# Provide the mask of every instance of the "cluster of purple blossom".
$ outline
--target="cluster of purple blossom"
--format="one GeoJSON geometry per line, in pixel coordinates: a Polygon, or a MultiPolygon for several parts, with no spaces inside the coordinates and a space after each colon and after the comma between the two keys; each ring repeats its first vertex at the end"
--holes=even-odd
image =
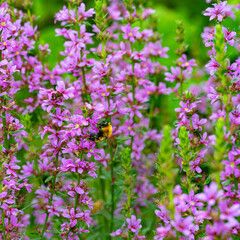
{"type": "MultiPolygon", "coordinates": [[[[164,201],[160,202],[159,209],[155,211],[156,215],[160,218],[161,226],[156,229],[156,234],[155,239],[175,238],[180,239],[196,239],[197,235],[205,239],[233,239],[232,236],[239,236],[239,227],[240,206],[238,197],[239,187],[238,179],[239,170],[238,166],[239,162],[239,137],[237,131],[238,127],[239,109],[239,90],[238,86],[240,78],[240,71],[239,58],[232,62],[227,57],[228,45],[237,48],[237,33],[228,29],[218,23],[215,27],[209,27],[205,28],[202,37],[206,47],[210,47],[209,54],[211,60],[206,64],[205,69],[210,76],[206,84],[202,86],[202,90],[192,87],[193,93],[185,92],[181,97],[180,108],[174,109],[178,114],[178,120],[176,125],[176,129],[185,128],[188,134],[185,139],[187,143],[187,151],[180,151],[177,157],[183,171],[187,179],[181,184],[189,190],[189,194],[183,193],[179,185],[175,187],[173,199],[174,206],[170,206],[164,201]],[[205,168],[206,164],[210,165],[212,173],[210,176],[213,181],[209,187],[204,185],[208,181],[205,168]],[[207,93],[208,98],[211,103],[211,107],[208,107],[205,95],[200,94],[202,91],[207,93]],[[215,134],[211,125],[216,124],[215,134]],[[199,186],[204,186],[203,192],[200,191],[199,186]]],[[[203,15],[210,17],[210,21],[214,19],[221,22],[228,17],[235,18],[234,10],[239,11],[239,5],[235,6],[230,6],[225,2],[221,2],[212,5],[215,7],[207,8],[203,15]]],[[[178,72],[172,67],[172,74],[166,72],[167,80],[177,83],[187,79],[186,69],[178,68],[178,72]]],[[[181,137],[181,130],[178,136],[174,134],[176,146],[182,147],[181,137]]]]}
{"type": "MultiPolygon", "coordinates": [[[[194,239],[199,236],[205,239],[229,239],[240,232],[239,218],[240,214],[239,194],[240,158],[238,127],[240,123],[240,57],[231,62],[227,57],[228,45],[238,51],[239,39],[237,33],[219,24],[214,27],[205,28],[202,37],[206,47],[209,47],[210,61],[205,65],[206,74],[210,77],[204,86],[192,86],[192,92],[186,90],[186,84],[194,75],[194,67],[197,67],[196,60],[189,58],[181,51],[170,71],[160,63],[162,58],[167,58],[168,47],[163,47],[160,36],[151,27],[151,22],[144,24],[150,28],[143,29],[143,22],[155,14],[153,9],[136,7],[129,1],[112,0],[108,3],[97,0],[95,9],[86,10],[83,1],[69,1],[68,7],[64,6],[55,16],[55,22],[60,22],[61,28],[56,28],[56,36],[64,38],[64,51],[60,52],[62,60],[51,70],[45,60],[50,53],[49,45],[39,45],[37,28],[33,23],[29,4],[26,11],[16,9],[5,2],[0,5],[0,69],[1,73],[0,82],[0,157],[1,161],[0,192],[0,239],[29,239],[30,235],[49,239],[56,236],[66,239],[79,239],[81,235],[90,235],[99,232],[97,238],[109,239],[113,237],[127,239],[194,239]],[[175,109],[177,113],[177,122],[171,132],[172,147],[176,150],[168,160],[170,167],[173,163],[180,168],[181,186],[170,180],[175,175],[168,172],[165,177],[167,184],[161,186],[171,190],[157,197],[158,188],[152,177],[158,170],[154,167],[157,160],[156,153],[163,137],[154,124],[155,117],[160,114],[158,107],[159,95],[176,95],[180,102],[180,107],[175,109]],[[90,135],[99,133],[99,123],[104,119],[113,125],[112,134],[117,140],[118,145],[116,149],[103,142],[99,143],[90,140],[90,135]],[[127,174],[132,175],[134,181],[124,185],[126,189],[119,194],[121,187],[118,178],[119,172],[124,171],[121,167],[121,150],[129,147],[131,162],[127,174]],[[144,211],[156,203],[160,209],[154,211],[159,220],[159,224],[144,222],[144,211]],[[91,18],[95,21],[91,32],[86,24],[91,18]],[[27,228],[31,223],[32,227],[30,234],[27,228]],[[17,95],[25,97],[18,100],[17,95]],[[33,118],[37,119],[35,125],[33,118]]],[[[235,11],[239,11],[239,5],[231,6],[221,1],[203,13],[221,23],[228,17],[235,18],[235,11]]],[[[151,218],[155,219],[153,206],[151,218]]]]}

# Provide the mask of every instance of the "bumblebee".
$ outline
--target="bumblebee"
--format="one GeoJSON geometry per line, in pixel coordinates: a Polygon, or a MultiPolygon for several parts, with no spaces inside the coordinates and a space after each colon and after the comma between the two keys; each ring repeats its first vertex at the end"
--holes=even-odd
{"type": "Polygon", "coordinates": [[[107,140],[110,144],[112,147],[116,148],[117,144],[115,139],[112,135],[112,128],[111,123],[106,121],[103,121],[98,124],[98,130],[99,130],[97,134],[90,133],[89,139],[92,141],[97,142],[101,142],[107,139],[107,140]]]}

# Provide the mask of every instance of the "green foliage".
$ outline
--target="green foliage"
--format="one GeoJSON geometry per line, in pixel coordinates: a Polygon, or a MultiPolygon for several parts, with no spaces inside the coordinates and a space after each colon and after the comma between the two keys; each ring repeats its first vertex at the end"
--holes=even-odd
{"type": "Polygon", "coordinates": [[[216,124],[216,129],[215,136],[216,134],[216,139],[214,147],[215,151],[214,152],[214,159],[218,162],[216,163],[221,164],[221,162],[226,151],[226,142],[224,138],[224,124],[225,126],[224,120],[223,118],[219,118],[216,124]]]}
{"type": "Polygon", "coordinates": [[[180,144],[179,143],[180,151],[179,150],[178,154],[182,159],[182,167],[186,173],[188,173],[190,169],[189,161],[191,160],[191,147],[189,138],[189,134],[186,128],[182,126],[179,130],[179,133],[178,133],[180,144]]]}
{"type": "Polygon", "coordinates": [[[158,193],[157,195],[161,197],[161,199],[162,203],[167,196],[169,196],[168,197],[170,201],[170,205],[172,206],[172,191],[175,180],[176,172],[174,167],[175,165],[173,158],[173,141],[171,135],[171,130],[170,126],[166,125],[165,125],[163,129],[163,138],[157,155],[156,172],[155,181],[156,179],[156,185],[158,189],[158,193]]]}
{"type": "MultiPolygon", "coordinates": [[[[173,146],[172,148],[173,141],[171,135],[171,130],[170,126],[166,125],[165,125],[163,129],[163,137],[159,151],[157,155],[158,160],[157,165],[157,170],[160,174],[163,171],[162,166],[162,165],[167,163],[167,168],[166,170],[169,170],[174,166],[172,157],[173,155],[173,146]]],[[[164,171],[165,172],[165,168],[164,171]]]]}
{"type": "Polygon", "coordinates": [[[215,41],[215,45],[213,46],[215,46],[216,54],[216,61],[220,64],[222,65],[225,59],[226,55],[224,48],[225,50],[225,44],[224,35],[222,29],[222,25],[218,24],[216,27],[215,41]]]}
{"type": "Polygon", "coordinates": [[[216,161],[213,161],[212,168],[214,171],[213,178],[218,184],[220,187],[220,173],[222,169],[222,165],[221,163],[224,158],[225,154],[227,151],[226,141],[224,138],[225,133],[224,130],[224,124],[225,126],[224,120],[223,118],[219,118],[216,124],[216,129],[215,133],[216,137],[214,148],[214,160],[216,161]]]}
{"type": "Polygon", "coordinates": [[[134,178],[134,173],[131,166],[132,162],[131,153],[131,149],[127,147],[128,148],[123,149],[122,154],[121,152],[122,160],[122,166],[123,170],[122,174],[122,178],[124,181],[124,192],[125,192],[127,196],[127,200],[125,206],[125,211],[128,218],[130,218],[131,214],[131,209],[133,197],[131,191],[132,193],[134,178]]]}
{"type": "Polygon", "coordinates": [[[131,165],[132,161],[131,156],[131,149],[129,148],[125,148],[122,152],[122,168],[126,171],[130,171],[131,169],[131,165]]]}
{"type": "Polygon", "coordinates": [[[101,0],[95,0],[95,21],[96,25],[101,32],[102,32],[107,29],[108,25],[107,22],[107,18],[106,18],[107,16],[105,12],[104,14],[103,7],[103,1],[101,0]]]}
{"type": "Polygon", "coordinates": [[[188,46],[185,42],[184,37],[185,37],[185,33],[183,21],[178,20],[176,23],[177,24],[176,31],[176,36],[177,34],[176,40],[179,46],[178,47],[175,52],[176,54],[180,56],[187,50],[188,46]]]}

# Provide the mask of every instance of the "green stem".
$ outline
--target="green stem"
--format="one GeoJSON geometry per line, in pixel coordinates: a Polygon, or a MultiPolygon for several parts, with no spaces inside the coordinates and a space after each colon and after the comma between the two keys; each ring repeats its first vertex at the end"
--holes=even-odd
{"type": "Polygon", "coordinates": [[[102,55],[104,62],[105,65],[106,63],[106,50],[105,49],[106,41],[102,40],[102,55]]]}
{"type": "MultiPolygon", "coordinates": [[[[50,198],[49,201],[49,206],[53,205],[52,204],[53,197],[55,190],[55,186],[57,174],[57,172],[55,176],[54,176],[52,185],[50,198]]],[[[49,212],[47,212],[44,224],[41,235],[41,238],[43,238],[44,232],[45,232],[48,219],[49,215],[49,212]]],[[[57,153],[56,158],[55,167],[57,171],[58,165],[58,155],[57,153]]]]}
{"type": "Polygon", "coordinates": [[[127,180],[128,180],[127,197],[127,217],[130,218],[131,216],[131,190],[130,183],[131,185],[130,181],[129,176],[127,180]]]}
{"type": "MultiPolygon", "coordinates": [[[[78,13],[78,9],[76,4],[75,8],[76,22],[76,27],[78,34],[78,38],[80,38],[80,29],[79,24],[78,13]]],[[[86,80],[84,67],[81,67],[82,76],[85,90],[87,89],[86,80]]],[[[85,97],[82,93],[82,99],[84,103],[85,101],[85,97]]],[[[81,62],[82,60],[83,54],[81,49],[81,51],[81,62]]]]}
{"type": "Polygon", "coordinates": [[[217,170],[216,173],[216,179],[215,180],[217,184],[219,189],[223,188],[222,187],[220,179],[220,170],[217,170]]]}
{"type": "Polygon", "coordinates": [[[7,133],[6,122],[6,113],[4,110],[3,115],[3,119],[2,117],[3,125],[3,132],[4,146],[5,149],[9,150],[9,145],[7,133]]]}
{"type": "Polygon", "coordinates": [[[183,82],[181,80],[180,87],[180,97],[182,95],[183,91],[183,82]]]}
{"type": "MultiPolygon", "coordinates": [[[[226,110],[226,117],[225,121],[227,129],[227,132],[229,132],[230,128],[229,113],[229,112],[230,111],[226,110]]],[[[231,138],[231,137],[230,136],[230,138],[231,138]]],[[[231,140],[230,141],[231,143],[231,140]]]]}
{"type": "Polygon", "coordinates": [[[151,101],[150,109],[149,118],[149,128],[151,128],[153,124],[153,112],[155,103],[154,99],[155,101],[155,96],[152,96],[151,101]]]}
{"type": "MultiPolygon", "coordinates": [[[[136,105],[135,92],[135,78],[134,73],[135,72],[134,69],[135,64],[133,59],[132,62],[132,72],[133,76],[132,81],[132,91],[133,105],[136,105]]],[[[135,137],[131,136],[131,153],[132,151],[132,147],[134,138],[135,137]]],[[[133,45],[131,42],[131,53],[133,53],[133,45]]],[[[133,116],[133,123],[135,122],[135,118],[133,116]]]]}
{"type": "MultiPolygon", "coordinates": [[[[78,193],[76,193],[75,198],[74,210],[76,211],[78,201],[78,197],[79,197],[78,193]]],[[[77,187],[80,183],[80,175],[81,174],[77,173],[77,187]]],[[[66,240],[68,239],[68,236],[71,230],[71,228],[70,228],[66,235],[66,239],[65,237],[66,240]]],[[[82,160],[82,157],[81,158],[82,160]]]]}
{"type": "Polygon", "coordinates": [[[78,9],[76,4],[75,8],[76,20],[76,26],[78,34],[78,38],[80,38],[80,29],[79,24],[78,13],[78,9]]]}
{"type": "Polygon", "coordinates": [[[29,19],[29,21],[31,25],[32,27],[33,25],[33,20],[32,22],[31,12],[29,8],[28,7],[27,12],[29,19]]]}
{"type": "Polygon", "coordinates": [[[180,96],[182,96],[183,92],[183,74],[181,69],[180,83],[180,96]]]}
{"type": "Polygon", "coordinates": [[[3,239],[6,240],[5,226],[4,216],[4,212],[2,208],[1,211],[2,222],[3,234],[3,239]]]}
{"type": "Polygon", "coordinates": [[[81,67],[82,74],[85,90],[86,88],[87,84],[86,86],[86,80],[84,67],[81,67]]]}
{"type": "MultiPolygon", "coordinates": [[[[75,196],[75,201],[74,208],[76,211],[78,200],[78,198],[79,196],[77,192],[75,196]]],[[[81,174],[77,173],[77,187],[80,183],[80,175],[81,174]]]]}
{"type": "MultiPolygon", "coordinates": [[[[104,179],[101,178],[101,177],[103,174],[102,170],[102,166],[100,166],[99,171],[99,181],[101,192],[101,197],[103,201],[103,212],[105,209],[105,204],[106,200],[105,193],[105,183],[104,179]]],[[[105,216],[103,215],[105,214],[102,214],[101,219],[102,222],[104,222],[105,232],[108,232],[108,222],[105,216]]]]}
{"type": "Polygon", "coordinates": [[[100,166],[99,171],[99,179],[101,190],[102,199],[105,203],[106,198],[105,197],[105,181],[100,177],[103,175],[102,170],[102,166],[100,166]]]}
{"type": "Polygon", "coordinates": [[[191,190],[191,181],[189,175],[187,173],[186,178],[187,176],[188,189],[189,194],[191,190]]]}
{"type": "MultiPolygon", "coordinates": [[[[135,72],[134,69],[135,63],[133,59],[132,62],[132,72],[133,76],[132,83],[132,93],[133,97],[132,95],[133,99],[133,105],[137,104],[136,103],[135,94],[135,85],[136,85],[134,73],[135,72]]],[[[133,45],[131,42],[131,53],[133,53],[133,45]]]]}
{"type": "MultiPolygon", "coordinates": [[[[87,90],[86,78],[85,73],[84,67],[81,67],[82,77],[85,91],[86,90],[87,90]]],[[[83,94],[83,91],[81,94],[83,102],[85,103],[85,98],[87,101],[86,94],[83,94]]],[[[81,60],[82,62],[83,53],[81,49],[81,60]]]]}
{"type": "MultiPolygon", "coordinates": [[[[84,86],[85,90],[87,85],[86,84],[86,79],[84,67],[81,67],[82,74],[84,86]]],[[[82,62],[83,54],[82,49],[81,51],[81,60],[82,62]]]]}
{"type": "MultiPolygon", "coordinates": [[[[171,183],[168,187],[167,193],[168,192],[169,207],[171,214],[172,219],[174,217],[175,209],[173,201],[173,197],[174,199],[172,189],[173,189],[171,185],[171,183]]],[[[164,203],[162,202],[162,204],[166,204],[164,203]]]]}
{"type": "Polygon", "coordinates": [[[112,151],[112,149],[110,150],[111,162],[111,219],[110,232],[114,231],[113,230],[114,213],[114,192],[115,188],[114,190],[115,187],[114,180],[115,182],[114,177],[114,159],[112,151]]]}
{"type": "MultiPolygon", "coordinates": [[[[28,2],[28,0],[26,1],[27,13],[27,14],[29,18],[29,23],[30,21],[31,26],[33,26],[32,16],[31,15],[30,6],[28,2]]],[[[14,12],[14,11],[13,10],[13,12],[14,12]]]]}

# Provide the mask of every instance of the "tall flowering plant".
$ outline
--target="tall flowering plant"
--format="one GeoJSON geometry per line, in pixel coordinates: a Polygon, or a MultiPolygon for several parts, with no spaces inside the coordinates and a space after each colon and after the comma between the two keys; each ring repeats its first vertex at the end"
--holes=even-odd
{"type": "Polygon", "coordinates": [[[0,3],[0,67],[1,71],[0,84],[0,168],[2,173],[0,177],[0,239],[129,239],[235,239],[239,234],[240,205],[238,201],[240,168],[239,133],[239,97],[240,63],[239,58],[229,59],[229,50],[239,52],[239,33],[224,26],[225,19],[235,19],[240,7],[219,1],[204,11],[203,15],[216,22],[215,26],[205,28],[202,34],[203,42],[209,49],[209,60],[204,67],[188,56],[184,25],[180,20],[177,24],[176,33],[177,50],[174,65],[169,67],[162,65],[163,58],[168,58],[168,52],[173,50],[164,45],[161,37],[153,23],[155,10],[148,8],[145,1],[96,0],[89,10],[82,0],[70,1],[55,15],[56,37],[63,39],[63,50],[59,53],[61,60],[51,69],[47,60],[50,53],[49,44],[41,45],[34,17],[31,13],[31,2],[27,1],[21,10],[17,9],[12,1],[0,3]],[[170,115],[164,104],[170,105],[172,97],[176,99],[180,105],[175,109],[176,121],[164,125],[166,115],[170,115]],[[194,86],[193,82],[200,68],[206,81],[204,85],[194,86]]]}

